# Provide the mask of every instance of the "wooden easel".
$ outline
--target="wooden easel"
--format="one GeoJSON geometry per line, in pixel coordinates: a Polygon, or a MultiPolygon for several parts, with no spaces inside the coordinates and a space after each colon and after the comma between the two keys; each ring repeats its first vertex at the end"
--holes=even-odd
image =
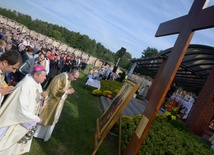
{"type": "Polygon", "coordinates": [[[118,119],[119,121],[119,144],[118,151],[119,155],[120,155],[121,151],[121,126],[122,118],[121,120],[122,113],[135,93],[138,89],[140,85],[138,82],[137,84],[129,80],[127,80],[119,92],[119,93],[112,102],[111,104],[103,114],[100,118],[97,118],[96,123],[96,129],[95,133],[93,137],[89,139],[88,143],[86,144],[86,148],[87,146],[93,138],[94,140],[94,150],[92,154],[93,155],[95,155],[97,151],[107,135],[110,131],[113,126],[116,122],[118,119]],[[121,96],[119,95],[122,95],[122,99],[120,101],[118,106],[113,113],[110,110],[111,116],[104,124],[105,125],[100,126],[103,116],[107,116],[105,115],[108,111],[109,113],[109,109],[115,102],[117,97],[121,96]],[[122,92],[127,88],[127,90],[123,96],[122,92]],[[130,87],[127,87],[128,86],[130,87]]]}
{"type": "MultiPolygon", "coordinates": [[[[97,118],[96,128],[97,130],[94,136],[94,147],[95,145],[94,152],[93,151],[92,155],[96,155],[95,154],[99,148],[102,143],[104,139],[101,139],[99,135],[99,121],[97,118]]],[[[118,144],[118,155],[121,155],[121,143],[122,129],[122,116],[120,116],[119,119],[119,129],[118,144]]]]}

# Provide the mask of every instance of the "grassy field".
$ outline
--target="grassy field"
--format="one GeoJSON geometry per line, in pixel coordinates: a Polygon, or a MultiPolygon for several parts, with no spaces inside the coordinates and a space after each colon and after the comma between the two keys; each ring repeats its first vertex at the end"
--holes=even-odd
{"type": "MultiPolygon", "coordinates": [[[[24,155],[92,155],[94,148],[94,141],[92,140],[89,144],[87,148],[84,147],[92,136],[94,135],[96,126],[96,119],[101,116],[102,112],[100,104],[100,98],[92,95],[91,93],[95,88],[88,86],[87,90],[85,85],[86,77],[88,70],[84,70],[81,74],[79,79],[72,83],[76,93],[69,95],[66,101],[59,121],[56,125],[54,130],[52,136],[49,141],[45,142],[43,140],[34,138],[33,141],[30,152],[24,155]]],[[[177,128],[173,130],[171,126],[163,125],[163,122],[160,122],[157,129],[153,131],[151,129],[151,135],[155,135],[156,139],[148,139],[152,145],[144,145],[144,150],[148,155],[151,150],[159,151],[159,152],[164,150],[169,149],[168,145],[174,147],[185,144],[190,144],[192,147],[192,149],[188,148],[186,152],[191,151],[195,152],[199,147],[198,140],[187,138],[185,134],[181,136],[184,132],[178,134],[178,138],[174,139],[177,128]],[[161,135],[169,140],[162,141],[161,139],[161,135]],[[162,127],[167,129],[167,131],[163,131],[162,127]],[[161,132],[157,134],[159,128],[161,132]],[[175,145],[171,145],[173,141],[175,145]],[[166,145],[166,149],[162,145],[166,145]],[[170,132],[172,135],[168,136],[170,132]],[[160,141],[161,145],[157,142],[160,141]]],[[[96,155],[118,155],[118,137],[109,134],[104,140],[102,144],[99,148],[96,155]]],[[[130,137],[134,131],[135,127],[133,129],[130,124],[128,128],[124,128],[133,130],[133,132],[128,131],[124,130],[122,135],[126,136],[131,133],[130,137]]],[[[185,152],[184,147],[177,147],[180,149],[185,152]]],[[[207,147],[201,146],[206,151],[207,147]]],[[[169,150],[173,152],[179,149],[173,150],[169,150]]],[[[169,154],[177,154],[175,153],[166,153],[169,154]]],[[[179,154],[183,154],[180,151],[179,154]]],[[[146,154],[145,152],[142,154],[146,154]]]]}
{"type": "MultiPolygon", "coordinates": [[[[85,70],[81,72],[80,78],[76,81],[71,84],[75,88],[76,93],[69,96],[66,101],[59,121],[56,125],[54,130],[52,136],[49,141],[45,142],[43,140],[34,138],[33,141],[30,152],[24,155],[91,155],[94,149],[93,143],[94,143],[93,139],[86,149],[84,147],[90,138],[94,135],[95,131],[96,124],[96,119],[101,116],[102,113],[99,98],[91,95],[91,91],[96,88],[89,87],[85,87],[86,76],[89,71],[85,70]]],[[[114,136],[108,136],[104,141],[95,155],[112,155],[117,154],[118,138],[114,136]]]]}

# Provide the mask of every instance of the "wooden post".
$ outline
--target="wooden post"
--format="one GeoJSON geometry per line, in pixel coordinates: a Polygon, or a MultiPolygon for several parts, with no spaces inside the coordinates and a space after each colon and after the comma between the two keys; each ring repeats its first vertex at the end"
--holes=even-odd
{"type": "MultiPolygon", "coordinates": [[[[170,21],[165,23],[161,24],[155,36],[162,36],[166,35],[179,33],[179,35],[164,68],[163,68],[162,72],[160,76],[154,84],[155,89],[153,89],[149,98],[149,101],[144,113],[144,119],[148,121],[145,128],[141,128],[142,133],[138,134],[134,133],[129,144],[128,145],[125,152],[125,155],[136,155],[139,151],[142,144],[147,135],[152,124],[159,109],[162,104],[170,86],[183,59],[194,33],[194,31],[212,27],[214,27],[214,20],[209,20],[214,18],[214,6],[204,9],[202,8],[205,6],[206,0],[195,0],[190,10],[188,15],[170,21]]],[[[139,124],[137,128],[140,128],[140,124],[139,124]]]]}
{"type": "Polygon", "coordinates": [[[94,150],[92,154],[93,155],[95,155],[103,140],[104,139],[100,139],[99,126],[99,120],[97,117],[96,124],[96,130],[94,140],[94,150]]]}
{"type": "Polygon", "coordinates": [[[160,77],[164,67],[165,67],[166,63],[166,59],[163,59],[163,61],[156,75],[154,81],[153,79],[153,83],[146,96],[146,99],[149,101],[151,97],[151,95],[153,91],[156,87],[157,86],[153,84],[156,83],[156,82],[160,77]]]}
{"type": "Polygon", "coordinates": [[[121,155],[121,143],[122,129],[122,116],[120,116],[119,121],[119,137],[118,150],[118,155],[121,155]]]}

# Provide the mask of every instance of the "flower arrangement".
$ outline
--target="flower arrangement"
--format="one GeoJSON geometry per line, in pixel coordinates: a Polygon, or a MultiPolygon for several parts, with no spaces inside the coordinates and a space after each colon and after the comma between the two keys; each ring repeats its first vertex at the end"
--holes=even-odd
{"type": "Polygon", "coordinates": [[[169,101],[165,104],[166,112],[164,113],[164,117],[165,116],[170,119],[172,120],[176,120],[176,119],[180,118],[179,111],[181,104],[177,102],[175,102],[177,101],[173,99],[171,100],[167,100],[169,101]]]}
{"type": "Polygon", "coordinates": [[[102,91],[98,89],[96,89],[92,91],[92,95],[97,96],[101,96],[102,95],[102,91]]]}
{"type": "Polygon", "coordinates": [[[119,91],[118,89],[115,89],[113,92],[109,90],[104,90],[104,91],[97,89],[96,89],[92,91],[92,95],[97,96],[104,96],[110,98],[114,98],[112,97],[116,96],[119,91]]]}
{"type": "Polygon", "coordinates": [[[166,104],[165,103],[165,107],[167,111],[171,111],[172,108],[176,107],[176,101],[174,100],[168,100],[166,104]]]}
{"type": "Polygon", "coordinates": [[[113,95],[111,94],[113,93],[109,90],[106,90],[104,91],[103,92],[103,96],[113,95]]]}
{"type": "Polygon", "coordinates": [[[177,112],[178,112],[175,107],[175,110],[169,111],[171,112],[167,111],[163,114],[163,115],[169,119],[171,120],[175,120],[181,117],[180,116],[177,112]]]}
{"type": "Polygon", "coordinates": [[[103,91],[103,96],[105,96],[111,99],[112,99],[113,96],[111,95],[113,94],[110,90],[107,90],[103,91]]]}

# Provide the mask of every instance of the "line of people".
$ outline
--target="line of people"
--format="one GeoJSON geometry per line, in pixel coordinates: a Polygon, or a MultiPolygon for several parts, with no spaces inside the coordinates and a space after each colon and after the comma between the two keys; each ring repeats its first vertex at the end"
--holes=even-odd
{"type": "Polygon", "coordinates": [[[102,79],[105,80],[112,80],[114,81],[118,79],[119,77],[120,79],[121,73],[117,74],[118,73],[113,72],[113,70],[111,66],[112,65],[102,66],[101,68],[97,69],[96,70],[92,64],[89,71],[89,72],[87,76],[88,80],[90,78],[98,80],[102,79]]]}

